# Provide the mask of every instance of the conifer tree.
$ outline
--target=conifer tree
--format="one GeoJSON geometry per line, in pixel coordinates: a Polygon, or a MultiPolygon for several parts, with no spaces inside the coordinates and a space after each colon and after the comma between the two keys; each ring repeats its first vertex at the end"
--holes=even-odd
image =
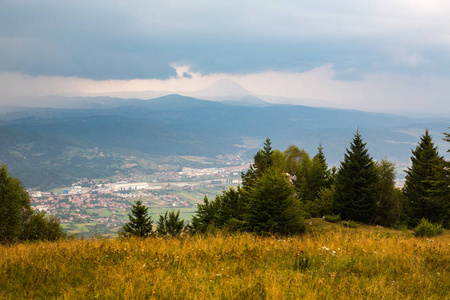
{"type": "Polygon", "coordinates": [[[220,197],[218,196],[213,200],[211,201],[205,196],[202,203],[197,204],[197,210],[195,214],[192,218],[190,229],[193,233],[203,233],[207,232],[211,228],[217,226],[218,222],[218,210],[220,206],[220,197]]]}
{"type": "Polygon", "coordinates": [[[131,214],[128,214],[130,222],[126,223],[122,228],[120,235],[127,237],[133,236],[140,237],[145,237],[149,236],[152,232],[152,224],[153,222],[150,216],[148,216],[148,208],[139,200],[134,203],[132,207],[131,214]]]}
{"type": "Polygon", "coordinates": [[[372,159],[369,155],[366,147],[366,143],[363,143],[360,133],[357,131],[350,146],[347,150],[338,172],[336,180],[336,188],[333,209],[336,214],[340,214],[343,219],[348,219],[365,223],[371,223],[376,211],[377,199],[375,188],[377,181],[377,173],[372,159]]]}
{"type": "Polygon", "coordinates": [[[308,154],[306,152],[302,155],[302,159],[297,171],[296,175],[298,180],[294,183],[297,190],[297,194],[300,199],[304,202],[311,200],[310,193],[311,180],[312,180],[311,174],[312,166],[312,162],[308,154]]]}
{"type": "Polygon", "coordinates": [[[255,162],[256,172],[257,177],[260,177],[268,168],[272,167],[273,163],[273,159],[272,157],[273,151],[271,146],[271,142],[269,138],[267,138],[264,144],[264,148],[262,150],[258,151],[254,158],[255,162]]]}
{"type": "Polygon", "coordinates": [[[244,215],[246,210],[246,204],[242,197],[241,188],[239,187],[236,189],[232,188],[223,191],[222,195],[218,195],[219,201],[217,212],[217,223],[218,227],[224,227],[233,230],[237,230],[242,228],[242,224],[244,219],[244,215]]]}
{"type": "Polygon", "coordinates": [[[439,156],[437,148],[434,144],[428,130],[426,130],[415,150],[412,150],[412,154],[411,158],[412,166],[406,172],[405,183],[403,191],[406,198],[406,208],[409,221],[408,223],[411,227],[416,226],[423,217],[431,222],[442,222],[445,212],[445,208],[439,199],[440,197],[435,193],[439,192],[442,185],[442,181],[445,176],[445,165],[443,157],[439,156]]]}
{"type": "Polygon", "coordinates": [[[323,147],[319,146],[317,154],[313,157],[311,167],[310,173],[309,188],[309,200],[314,201],[317,197],[321,189],[329,187],[329,181],[330,171],[328,170],[328,166],[326,162],[325,156],[323,152],[323,147]]]}
{"type": "Polygon", "coordinates": [[[267,138],[264,144],[264,148],[258,151],[254,157],[254,162],[249,168],[246,173],[241,173],[242,182],[243,190],[247,190],[253,186],[257,178],[261,177],[265,170],[273,166],[273,157],[272,159],[273,150],[272,150],[270,138],[267,138]]]}
{"type": "Polygon", "coordinates": [[[307,169],[300,177],[299,184],[297,184],[299,194],[305,204],[305,208],[312,217],[319,217],[330,213],[331,208],[330,201],[330,195],[332,195],[334,190],[331,190],[330,169],[329,171],[323,151],[323,149],[320,145],[317,153],[310,162],[308,157],[303,161],[301,170],[303,170],[306,164],[307,169]]]}
{"type": "Polygon", "coordinates": [[[300,233],[305,230],[299,201],[294,196],[294,188],[290,184],[286,176],[279,169],[273,168],[269,168],[261,177],[257,179],[254,187],[252,187],[249,195],[250,199],[245,219],[248,230],[258,233],[274,233],[285,234],[300,233]]]}
{"type": "Polygon", "coordinates": [[[164,236],[168,235],[173,237],[177,236],[181,234],[185,227],[185,223],[184,220],[180,220],[180,211],[178,210],[177,212],[173,211],[170,212],[166,211],[164,215],[160,215],[158,220],[157,225],[156,231],[159,235],[164,236]]]}

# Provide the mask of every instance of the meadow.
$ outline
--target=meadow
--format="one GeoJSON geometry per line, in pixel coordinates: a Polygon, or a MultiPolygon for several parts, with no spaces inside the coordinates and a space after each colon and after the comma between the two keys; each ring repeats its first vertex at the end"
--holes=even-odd
{"type": "Polygon", "coordinates": [[[116,299],[362,299],[450,299],[450,234],[447,230],[443,235],[432,238],[415,238],[411,232],[363,225],[357,228],[347,228],[339,224],[328,223],[319,219],[310,219],[306,235],[287,237],[259,236],[251,234],[234,234],[219,232],[204,236],[184,236],[177,238],[113,239],[70,240],[48,243],[43,242],[5,246],[0,246],[0,298],[116,299]]]}

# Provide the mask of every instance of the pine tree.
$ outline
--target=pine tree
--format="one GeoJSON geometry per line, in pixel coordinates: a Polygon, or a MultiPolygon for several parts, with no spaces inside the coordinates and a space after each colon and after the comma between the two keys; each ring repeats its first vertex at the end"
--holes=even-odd
{"type": "Polygon", "coordinates": [[[167,211],[166,210],[165,215],[160,215],[157,224],[156,232],[161,236],[165,236],[169,235],[173,237],[177,236],[181,234],[185,227],[185,223],[184,220],[180,220],[180,211],[178,210],[177,212],[173,211],[169,212],[167,211]]]}
{"type": "Polygon", "coordinates": [[[300,204],[294,196],[294,189],[290,184],[286,176],[280,170],[273,168],[269,168],[261,177],[257,179],[249,194],[250,200],[245,220],[247,225],[247,230],[259,233],[274,233],[285,234],[300,233],[304,231],[305,227],[302,217],[302,212],[300,208],[300,204]]]}
{"type": "MultiPolygon", "coordinates": [[[[450,133],[444,133],[443,132],[444,136],[443,140],[449,142],[450,144],[450,133]]],[[[450,152],[450,148],[446,151],[449,152],[450,152]]],[[[449,128],[450,130],[450,127],[449,128]]]]}
{"type": "Polygon", "coordinates": [[[209,231],[209,229],[214,228],[218,223],[218,211],[220,204],[220,198],[218,195],[214,200],[210,201],[208,200],[207,196],[205,196],[202,203],[197,204],[197,209],[195,214],[192,219],[190,226],[190,231],[193,233],[204,233],[209,231]]]}
{"type": "Polygon", "coordinates": [[[241,188],[239,187],[236,189],[231,188],[228,190],[224,190],[222,195],[218,196],[220,200],[218,205],[217,214],[217,223],[218,227],[224,227],[231,230],[237,230],[242,228],[242,225],[246,208],[246,204],[242,197],[241,188]]]}
{"type": "Polygon", "coordinates": [[[443,214],[444,213],[442,205],[436,195],[436,190],[437,182],[441,182],[445,175],[444,160],[439,154],[437,148],[434,144],[428,130],[426,130],[415,150],[412,150],[412,154],[411,158],[412,166],[406,172],[405,183],[403,191],[406,198],[406,209],[410,227],[415,227],[423,217],[431,222],[442,222],[443,214]]]}
{"type": "Polygon", "coordinates": [[[148,216],[148,208],[143,205],[142,201],[139,200],[134,203],[132,207],[131,214],[128,215],[130,222],[126,223],[122,228],[120,235],[127,237],[133,236],[140,237],[145,237],[149,236],[152,232],[152,224],[153,222],[150,216],[148,216]]]}
{"type": "Polygon", "coordinates": [[[271,145],[271,142],[269,138],[267,138],[264,144],[264,148],[258,151],[254,157],[254,162],[249,168],[246,173],[241,173],[243,189],[248,189],[252,187],[257,178],[261,177],[265,170],[273,166],[273,160],[272,156],[273,152],[271,145]]]}
{"type": "Polygon", "coordinates": [[[323,188],[329,188],[329,178],[330,174],[323,151],[323,147],[319,146],[317,154],[313,157],[311,165],[309,184],[309,191],[308,200],[313,201],[318,197],[319,191],[323,188]]]}
{"type": "Polygon", "coordinates": [[[357,131],[351,144],[345,155],[344,159],[339,169],[336,180],[336,188],[333,209],[336,214],[340,214],[342,218],[366,223],[371,223],[376,211],[377,199],[375,188],[377,181],[377,173],[372,158],[370,157],[366,148],[366,143],[363,143],[360,133],[357,131]]]}
{"type": "Polygon", "coordinates": [[[302,159],[297,171],[296,175],[297,179],[294,184],[297,190],[297,195],[303,202],[307,202],[311,200],[311,192],[310,188],[312,183],[311,181],[312,179],[311,174],[312,166],[312,162],[308,154],[305,152],[302,156],[302,159]]]}

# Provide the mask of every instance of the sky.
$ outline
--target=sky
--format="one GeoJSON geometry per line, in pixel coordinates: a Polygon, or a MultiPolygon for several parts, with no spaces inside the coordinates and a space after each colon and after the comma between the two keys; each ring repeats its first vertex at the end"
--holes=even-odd
{"type": "Polygon", "coordinates": [[[422,115],[450,116],[450,0],[383,0],[249,1],[243,0],[213,1],[131,0],[127,1],[87,0],[0,0],[0,104],[19,104],[21,96],[66,95],[116,95],[120,93],[149,91],[186,94],[204,89],[220,79],[229,79],[239,84],[251,93],[271,102],[301,104],[307,99],[311,105],[357,109],[367,111],[422,115]]]}

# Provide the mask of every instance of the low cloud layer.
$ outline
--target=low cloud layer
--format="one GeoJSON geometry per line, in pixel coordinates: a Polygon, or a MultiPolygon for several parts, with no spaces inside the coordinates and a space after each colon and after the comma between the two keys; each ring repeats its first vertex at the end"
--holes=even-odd
{"type": "MultiPolygon", "coordinates": [[[[0,2],[0,75],[3,97],[20,94],[72,94],[129,91],[133,89],[183,91],[204,88],[219,78],[231,78],[256,94],[296,98],[305,97],[335,102],[343,106],[388,111],[392,108],[421,111],[422,102],[442,107],[450,95],[447,87],[450,82],[450,2],[443,0],[357,1],[258,1],[153,1],[135,0],[124,2],[75,0],[61,1],[53,0],[41,1],[5,0],[0,2]],[[179,73],[181,65],[189,69],[179,73]]],[[[438,108],[425,105],[428,111],[442,111],[438,108]]]]}
{"type": "MultiPolygon", "coordinates": [[[[239,74],[233,75],[222,73],[204,75],[190,70],[189,66],[173,66],[178,75],[167,79],[159,79],[111,80],[97,81],[89,79],[39,76],[39,77],[26,76],[16,73],[0,73],[0,97],[4,104],[18,104],[23,97],[54,95],[75,96],[102,96],[123,97],[147,99],[174,93],[192,96],[200,96],[210,97],[217,96],[206,92],[208,87],[218,81],[225,79],[232,81],[240,85],[250,93],[272,103],[301,104],[316,106],[324,106],[378,112],[405,114],[445,116],[450,115],[450,107],[445,104],[450,95],[450,86],[447,79],[434,76],[415,76],[402,74],[398,75],[384,72],[366,74],[364,79],[356,81],[345,81],[336,79],[336,72],[330,64],[303,73],[271,71],[243,75],[239,74]]],[[[223,92],[223,96],[229,96],[233,94],[232,85],[230,89],[223,92]]]]}

